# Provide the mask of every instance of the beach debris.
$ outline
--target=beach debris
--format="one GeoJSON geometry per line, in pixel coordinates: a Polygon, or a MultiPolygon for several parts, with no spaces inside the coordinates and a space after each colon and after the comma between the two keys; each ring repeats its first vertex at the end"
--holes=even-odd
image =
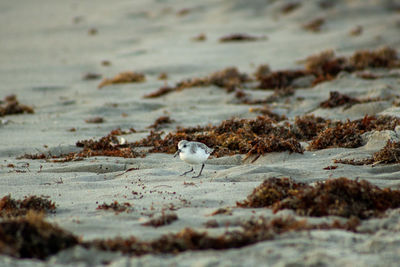
{"type": "Polygon", "coordinates": [[[52,201],[45,198],[33,195],[34,196],[25,196],[23,200],[18,200],[11,198],[11,195],[7,195],[0,199],[0,218],[14,217],[26,215],[30,211],[40,212],[47,213],[55,213],[56,209],[55,205],[52,201]]]}
{"type": "Polygon", "coordinates": [[[296,79],[307,75],[307,72],[303,70],[284,70],[282,71],[274,71],[267,74],[259,77],[260,82],[257,88],[262,89],[281,89],[286,88],[291,86],[292,82],[296,79]]]}
{"type": "Polygon", "coordinates": [[[100,74],[91,72],[87,72],[89,73],[84,74],[82,78],[84,80],[96,80],[101,78],[103,76],[100,74]]]}
{"type": "Polygon", "coordinates": [[[88,31],[88,35],[93,35],[91,36],[98,34],[98,29],[96,28],[90,28],[88,31]]]}
{"type": "Polygon", "coordinates": [[[301,2],[289,2],[291,3],[286,3],[281,9],[281,13],[286,14],[284,15],[291,13],[297,9],[301,7],[301,2]]]}
{"type": "Polygon", "coordinates": [[[319,32],[321,31],[321,27],[325,24],[325,19],[323,18],[316,18],[303,25],[303,28],[306,30],[314,32],[319,32]]]}
{"type": "Polygon", "coordinates": [[[203,33],[201,33],[191,39],[194,41],[201,42],[203,41],[206,41],[207,38],[205,34],[203,33]]]}
{"type": "Polygon", "coordinates": [[[378,131],[387,130],[394,130],[397,125],[400,125],[400,118],[388,116],[378,116],[378,117],[366,115],[364,118],[352,121],[348,120],[344,122],[337,122],[333,125],[324,129],[318,133],[318,135],[311,140],[308,150],[316,150],[334,147],[355,148],[363,145],[363,141],[361,135],[366,132],[374,130],[378,131]]]}
{"type": "Polygon", "coordinates": [[[158,118],[157,118],[153,124],[147,127],[148,128],[152,128],[156,130],[158,130],[165,126],[165,125],[170,124],[176,121],[172,120],[169,116],[162,116],[158,118]]]}
{"type": "Polygon", "coordinates": [[[121,213],[126,211],[127,212],[131,211],[132,207],[132,206],[130,203],[126,202],[121,204],[117,201],[115,201],[110,204],[102,203],[104,204],[98,205],[99,206],[95,209],[100,210],[109,210],[113,211],[117,214],[121,213]]]}
{"type": "Polygon", "coordinates": [[[183,128],[179,127],[174,131],[165,135],[161,132],[151,130],[147,137],[135,142],[122,142],[116,135],[133,133],[134,129],[127,131],[116,129],[98,140],[90,139],[76,142],[76,146],[83,147],[82,151],[57,156],[41,154],[27,155],[18,158],[45,159],[57,162],[80,160],[87,157],[102,156],[123,157],[128,158],[143,157],[148,153],[163,153],[174,154],[179,141],[184,140],[201,142],[214,149],[213,156],[218,157],[240,154],[246,154],[246,159],[250,158],[254,161],[265,153],[285,151],[299,153],[303,153],[304,150],[299,141],[310,141],[307,150],[316,150],[335,147],[355,148],[363,145],[362,134],[369,131],[393,130],[400,122],[400,118],[385,116],[366,116],[362,119],[332,122],[319,117],[309,116],[297,117],[292,125],[290,122],[276,123],[283,118],[274,113],[263,116],[259,116],[254,119],[240,119],[234,118],[223,121],[218,125],[211,125],[183,128]],[[135,148],[142,148],[149,147],[148,152],[135,151],[135,148]]]}
{"type": "Polygon", "coordinates": [[[349,31],[349,35],[352,36],[357,36],[361,35],[363,31],[363,27],[359,25],[356,26],[349,31]]]}
{"type": "Polygon", "coordinates": [[[62,250],[75,246],[80,242],[79,238],[75,236],[71,233],[65,230],[60,228],[54,224],[49,223],[44,220],[42,213],[37,213],[31,210],[29,210],[27,214],[22,217],[12,218],[0,221],[0,254],[3,254],[18,258],[32,258],[44,260],[48,257],[57,253],[62,250]]]}
{"type": "Polygon", "coordinates": [[[103,117],[91,117],[93,118],[89,118],[84,121],[87,123],[91,123],[95,124],[104,123],[104,121],[105,121],[103,117]]]}
{"type": "Polygon", "coordinates": [[[144,82],[146,79],[144,74],[142,73],[135,72],[131,71],[126,71],[128,72],[123,72],[118,74],[112,78],[107,78],[103,79],[101,83],[98,86],[99,89],[103,87],[115,84],[130,83],[135,83],[144,82]]]}
{"type": "Polygon", "coordinates": [[[337,159],[333,162],[337,163],[353,165],[370,165],[372,164],[374,166],[380,164],[393,164],[400,163],[400,142],[395,142],[391,140],[388,140],[385,146],[380,150],[374,153],[372,157],[358,160],[352,159],[337,159]]]}
{"type": "Polygon", "coordinates": [[[158,90],[148,94],[144,95],[144,98],[156,98],[170,93],[177,90],[175,89],[177,88],[166,86],[164,86],[158,89],[158,90]]]}
{"type": "Polygon", "coordinates": [[[18,100],[17,99],[16,95],[9,95],[4,98],[4,100],[0,100],[0,117],[8,115],[19,114],[27,113],[29,114],[33,114],[34,112],[33,108],[25,105],[20,104],[18,100]]]}
{"type": "Polygon", "coordinates": [[[393,48],[386,46],[371,51],[369,50],[361,50],[357,51],[348,59],[349,63],[354,69],[359,70],[370,68],[396,68],[400,67],[400,61],[397,55],[397,51],[393,48]]]}
{"type": "Polygon", "coordinates": [[[262,64],[258,66],[254,74],[255,78],[259,81],[260,81],[267,77],[271,72],[271,70],[268,64],[262,64]]]}
{"type": "Polygon", "coordinates": [[[264,40],[268,39],[264,36],[255,36],[243,33],[235,33],[228,35],[224,36],[219,39],[219,42],[223,43],[228,42],[236,42],[251,41],[264,40]]]}
{"type": "Polygon", "coordinates": [[[178,220],[178,215],[177,217],[176,213],[166,213],[163,210],[161,216],[156,217],[149,220],[149,221],[141,224],[144,226],[151,226],[157,228],[163,226],[168,225],[177,220],[178,220]]]}
{"type": "Polygon", "coordinates": [[[101,63],[101,65],[106,67],[111,66],[111,61],[107,60],[102,60],[101,63]]]}
{"type": "Polygon", "coordinates": [[[278,202],[290,196],[292,196],[300,190],[308,186],[303,183],[297,183],[293,180],[289,178],[274,178],[267,179],[260,185],[254,189],[252,193],[248,195],[247,199],[241,202],[237,202],[237,206],[239,207],[254,208],[269,207],[278,202]]]}
{"type": "Polygon", "coordinates": [[[242,230],[236,230],[227,232],[221,235],[215,236],[189,228],[185,228],[177,233],[172,233],[166,234],[152,241],[141,241],[134,237],[126,238],[117,238],[104,240],[100,239],[81,243],[81,245],[87,248],[96,248],[100,250],[120,252],[126,255],[135,256],[150,254],[170,253],[175,254],[187,251],[214,250],[222,250],[235,248],[239,248],[264,241],[271,240],[277,235],[292,231],[299,231],[319,229],[341,229],[349,231],[355,231],[360,222],[355,218],[350,219],[346,222],[342,223],[337,220],[331,223],[312,224],[307,222],[307,220],[297,220],[292,217],[281,218],[281,217],[269,220],[263,217],[259,217],[242,223],[241,226],[242,230]]]}
{"type": "Polygon", "coordinates": [[[224,208],[220,208],[216,210],[209,215],[207,216],[223,215],[232,215],[233,213],[232,214],[232,209],[228,207],[224,208]]]}
{"type": "Polygon", "coordinates": [[[0,222],[0,254],[4,254],[19,258],[33,258],[43,260],[63,250],[76,246],[81,246],[88,249],[97,249],[102,251],[119,252],[125,255],[134,256],[140,256],[148,254],[175,254],[189,251],[210,250],[208,249],[221,250],[239,248],[260,242],[274,239],[278,235],[292,231],[309,231],[317,229],[340,229],[348,231],[355,231],[360,222],[357,218],[352,218],[343,223],[335,220],[331,223],[312,224],[305,220],[297,220],[290,216],[267,219],[263,217],[253,218],[240,224],[241,230],[228,231],[221,235],[213,236],[205,232],[200,232],[191,228],[186,228],[176,233],[169,233],[150,241],[142,241],[134,236],[123,238],[119,237],[111,239],[97,239],[89,241],[85,241],[53,224],[46,222],[41,214],[30,212],[24,217],[4,220],[0,222]]]}
{"type": "Polygon", "coordinates": [[[260,186],[256,187],[250,195],[242,202],[237,202],[237,206],[254,208],[265,207],[271,208],[276,212],[283,209],[293,209],[298,215],[305,216],[313,216],[318,217],[331,215],[344,217],[348,218],[355,217],[362,219],[373,217],[381,216],[387,209],[400,207],[400,191],[387,188],[381,189],[365,180],[356,181],[343,177],[341,178],[329,179],[324,182],[318,182],[315,186],[311,186],[301,183],[297,183],[289,178],[275,178],[264,181],[260,186]]]}
{"type": "Polygon", "coordinates": [[[159,74],[158,79],[161,80],[167,80],[168,78],[168,74],[165,72],[163,72],[159,74]]]}
{"type": "Polygon", "coordinates": [[[361,102],[358,99],[350,97],[344,94],[342,94],[337,91],[332,91],[331,90],[329,99],[326,100],[320,103],[320,107],[325,108],[333,108],[345,105],[348,106],[349,106],[356,104],[361,102]]]}

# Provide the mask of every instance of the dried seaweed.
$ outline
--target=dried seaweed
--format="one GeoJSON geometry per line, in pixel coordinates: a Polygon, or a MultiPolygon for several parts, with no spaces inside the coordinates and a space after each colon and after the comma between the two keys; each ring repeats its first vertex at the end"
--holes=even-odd
{"type": "Polygon", "coordinates": [[[251,41],[255,41],[265,39],[267,38],[263,37],[255,36],[243,33],[234,33],[220,38],[219,41],[220,42],[224,43],[225,42],[236,42],[251,41]]]}
{"type": "Polygon", "coordinates": [[[177,90],[177,89],[172,87],[166,86],[164,86],[158,89],[158,90],[148,94],[144,95],[144,98],[156,98],[170,93],[177,90]]]}
{"type": "Polygon", "coordinates": [[[101,83],[98,86],[99,89],[103,87],[108,86],[114,84],[129,83],[144,82],[145,80],[145,76],[143,73],[139,73],[130,71],[126,72],[123,72],[118,74],[112,78],[107,78],[103,79],[101,83]]]}
{"type": "Polygon", "coordinates": [[[0,221],[0,254],[4,254],[19,258],[28,258],[45,259],[49,256],[57,253],[62,250],[75,246],[80,242],[78,238],[72,234],[58,227],[43,220],[43,215],[30,211],[26,216],[0,221]]]}
{"type": "Polygon", "coordinates": [[[294,124],[291,128],[291,130],[294,135],[297,139],[301,141],[305,141],[310,140],[316,136],[331,124],[331,121],[325,119],[320,117],[316,117],[313,115],[305,115],[307,116],[297,117],[296,116],[294,124]]]}
{"type": "Polygon", "coordinates": [[[103,203],[102,205],[98,205],[97,210],[111,210],[115,212],[116,214],[120,214],[119,213],[131,210],[132,206],[130,203],[126,202],[121,204],[117,201],[115,201],[110,204],[103,203]]]}
{"type": "Polygon", "coordinates": [[[205,232],[199,232],[190,228],[186,228],[175,234],[172,233],[163,235],[159,238],[149,242],[141,241],[133,237],[124,239],[118,238],[103,240],[95,240],[88,242],[83,242],[82,245],[88,248],[96,248],[105,251],[117,251],[130,256],[140,256],[148,254],[166,254],[164,253],[175,254],[187,251],[212,250],[222,250],[235,248],[239,248],[257,243],[263,241],[272,240],[277,235],[291,231],[300,231],[318,229],[341,229],[351,231],[355,231],[357,226],[359,225],[359,221],[355,218],[350,219],[346,223],[342,223],[335,221],[331,224],[324,223],[318,224],[310,224],[305,220],[296,220],[292,217],[282,218],[277,218],[270,220],[260,217],[261,218],[251,220],[241,224],[243,231],[232,231],[215,237],[211,236],[205,232]]]}
{"type": "Polygon", "coordinates": [[[350,97],[344,94],[342,94],[336,91],[332,91],[331,90],[329,99],[326,100],[320,103],[320,107],[325,108],[333,108],[345,105],[347,106],[351,106],[355,104],[360,103],[361,101],[355,98],[350,97]]]}
{"type": "Polygon", "coordinates": [[[56,209],[55,204],[51,201],[45,198],[36,196],[35,195],[31,196],[25,196],[23,200],[16,200],[10,197],[12,195],[7,195],[0,199],[0,217],[6,218],[9,217],[21,216],[25,215],[30,211],[49,213],[54,213],[56,209]]]}
{"type": "Polygon", "coordinates": [[[382,215],[387,209],[400,207],[400,191],[387,188],[381,189],[364,180],[360,182],[351,180],[344,178],[330,179],[324,182],[317,183],[315,187],[296,182],[288,178],[279,179],[273,178],[266,180],[249,195],[245,201],[236,203],[240,207],[267,207],[271,208],[276,212],[283,209],[293,209],[298,215],[307,216],[314,216],[318,217],[332,215],[350,218],[355,217],[363,219],[382,215]]]}
{"type": "Polygon", "coordinates": [[[34,113],[34,112],[33,108],[25,105],[20,104],[17,99],[16,95],[10,95],[5,97],[3,101],[0,100],[0,117],[8,115],[19,114],[27,113],[30,114],[34,113]]]}
{"type": "Polygon", "coordinates": [[[355,121],[337,122],[333,127],[329,127],[320,132],[310,143],[308,150],[314,150],[335,147],[354,148],[359,147],[363,145],[363,141],[361,135],[366,132],[374,130],[378,131],[387,130],[394,130],[395,127],[400,124],[400,119],[398,118],[387,116],[378,116],[380,117],[370,116],[366,115],[363,119],[353,120],[355,121]]]}
{"type": "Polygon", "coordinates": [[[292,196],[300,190],[307,187],[307,185],[302,183],[295,183],[292,179],[288,178],[271,178],[266,180],[260,185],[254,189],[252,193],[242,202],[237,202],[237,207],[249,207],[253,208],[268,207],[290,196],[292,196]]]}
{"type": "Polygon", "coordinates": [[[293,137],[288,127],[275,125],[270,117],[260,116],[255,119],[234,119],[223,121],[219,126],[211,126],[188,128],[180,128],[174,133],[169,133],[163,139],[159,133],[151,132],[148,137],[135,143],[134,146],[147,146],[154,147],[148,152],[157,153],[175,153],[177,144],[182,139],[201,142],[215,149],[213,155],[217,157],[236,154],[261,155],[265,153],[276,151],[286,151],[302,153],[302,149],[299,143],[293,137]]]}
{"type": "Polygon", "coordinates": [[[377,152],[373,155],[374,162],[385,163],[387,164],[392,163],[399,163],[400,161],[400,142],[394,142],[388,139],[387,143],[384,148],[377,152]]]}
{"type": "Polygon", "coordinates": [[[292,13],[294,11],[300,7],[301,7],[301,3],[299,2],[294,2],[292,3],[286,3],[281,9],[281,13],[286,14],[292,13]]]}
{"type": "Polygon", "coordinates": [[[207,36],[203,33],[201,33],[191,39],[194,41],[196,41],[201,42],[206,40],[207,38],[207,36]]]}
{"type": "Polygon", "coordinates": [[[174,213],[166,213],[163,211],[160,217],[153,218],[147,222],[142,224],[144,226],[151,226],[156,228],[159,227],[163,226],[168,225],[177,220],[178,220],[178,216],[174,213]]]}
{"type": "Polygon", "coordinates": [[[382,215],[387,209],[400,207],[400,190],[392,190],[389,188],[381,189],[364,180],[360,182],[342,178],[330,179],[323,183],[319,183],[314,187],[305,188],[296,194],[285,199],[275,204],[273,208],[275,212],[284,209],[293,209],[298,215],[315,216],[319,217],[322,216],[332,215],[350,218],[350,217],[355,216],[361,219],[365,219],[382,215]]]}
{"type": "Polygon", "coordinates": [[[382,149],[377,152],[373,154],[372,158],[368,158],[359,160],[351,159],[336,159],[335,162],[336,163],[348,164],[353,165],[367,165],[374,164],[372,165],[381,164],[391,164],[400,163],[400,142],[395,142],[391,140],[388,140],[386,144],[382,149]]]}
{"type": "Polygon", "coordinates": [[[168,74],[165,72],[163,72],[159,74],[158,79],[161,80],[167,80],[168,78],[168,74]]]}
{"type": "Polygon", "coordinates": [[[86,119],[85,122],[88,123],[98,124],[99,123],[104,123],[105,119],[104,121],[104,118],[100,117],[91,117],[93,118],[86,119]]]}
{"type": "Polygon", "coordinates": [[[89,72],[90,73],[86,73],[82,78],[84,80],[96,80],[101,78],[102,76],[101,74],[89,72]]]}
{"type": "Polygon", "coordinates": [[[172,233],[166,234],[152,241],[142,241],[133,236],[126,238],[100,239],[84,242],[72,234],[44,221],[42,216],[34,213],[29,213],[26,217],[4,221],[0,222],[0,253],[10,255],[19,258],[28,258],[45,259],[49,256],[57,253],[62,250],[78,245],[90,249],[98,249],[104,251],[112,251],[121,253],[132,256],[139,256],[149,254],[175,254],[187,251],[212,250],[222,250],[234,248],[238,248],[257,243],[262,241],[271,240],[277,235],[291,231],[300,231],[318,229],[341,229],[351,231],[355,231],[360,222],[355,217],[344,223],[336,221],[332,223],[311,224],[304,220],[297,220],[292,217],[280,218],[269,220],[263,217],[252,219],[241,224],[242,230],[231,231],[218,236],[212,236],[205,232],[199,232],[190,228],[186,228],[177,233],[172,233]]]}
{"type": "Polygon", "coordinates": [[[165,126],[166,124],[170,124],[174,122],[169,116],[162,116],[158,118],[157,118],[153,124],[147,127],[148,128],[152,128],[156,130],[158,130],[165,126]]]}
{"type": "Polygon", "coordinates": [[[218,87],[223,88],[227,91],[230,92],[234,91],[236,88],[240,88],[244,83],[250,81],[250,78],[246,74],[238,72],[237,68],[231,67],[213,73],[208,76],[199,78],[193,78],[184,80],[177,83],[174,87],[170,87],[166,86],[162,87],[157,91],[151,93],[144,96],[144,98],[154,98],[168,94],[175,91],[180,91],[184,89],[195,87],[204,87],[214,85],[218,87]]]}
{"type": "Polygon", "coordinates": [[[262,77],[261,78],[260,82],[257,88],[262,89],[280,89],[290,87],[293,81],[298,78],[304,76],[308,74],[306,71],[302,70],[284,70],[282,71],[275,71],[265,75],[258,77],[262,77]]]}
{"type": "Polygon", "coordinates": [[[355,69],[360,70],[367,68],[393,68],[400,67],[400,62],[397,56],[397,52],[395,49],[385,46],[374,51],[370,51],[366,50],[357,51],[349,58],[349,62],[355,69]]]}
{"type": "Polygon", "coordinates": [[[314,32],[318,32],[322,29],[321,28],[325,23],[325,19],[323,18],[316,18],[303,25],[303,28],[306,30],[314,32]]]}
{"type": "Polygon", "coordinates": [[[227,215],[232,215],[232,209],[230,208],[220,208],[216,210],[209,215],[209,216],[222,215],[220,214],[227,215]]]}

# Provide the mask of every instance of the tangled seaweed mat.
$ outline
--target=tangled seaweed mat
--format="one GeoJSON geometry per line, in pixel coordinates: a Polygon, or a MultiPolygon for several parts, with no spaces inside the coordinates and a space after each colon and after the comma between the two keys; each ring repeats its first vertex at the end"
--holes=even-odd
{"type": "Polygon", "coordinates": [[[270,207],[276,212],[283,209],[293,209],[298,215],[305,216],[314,216],[318,217],[332,215],[350,218],[351,217],[357,217],[363,219],[382,215],[387,209],[400,207],[400,191],[388,188],[382,189],[366,181],[355,181],[345,178],[331,179],[324,182],[319,182],[315,187],[300,183],[296,183],[289,178],[272,178],[265,181],[259,186],[242,202],[237,202],[238,207],[250,207],[254,208],[263,207],[270,207]]]}
{"type": "Polygon", "coordinates": [[[47,199],[41,197],[35,196],[27,196],[22,200],[17,200],[13,199],[9,194],[0,199],[0,218],[4,218],[25,215],[30,211],[50,213],[54,213],[56,209],[55,204],[51,201],[47,199]]]}
{"type": "Polygon", "coordinates": [[[361,159],[363,160],[345,159],[339,159],[335,160],[335,163],[349,164],[354,165],[363,165],[374,164],[374,165],[378,164],[383,163],[387,164],[400,163],[400,142],[394,142],[390,140],[388,140],[384,148],[383,148],[379,151],[374,153],[372,157],[373,158],[361,159]]]}
{"type": "MultiPolygon", "coordinates": [[[[372,51],[364,50],[356,51],[351,57],[336,57],[333,50],[324,51],[318,54],[309,56],[304,60],[300,62],[305,64],[305,69],[295,70],[286,70],[270,71],[268,65],[260,65],[254,77],[259,82],[257,89],[286,89],[291,87],[294,80],[307,76],[314,77],[312,84],[315,85],[322,82],[331,80],[336,78],[341,71],[352,72],[363,70],[369,68],[400,68],[400,62],[395,49],[386,46],[372,51]]],[[[224,89],[228,92],[232,92],[237,88],[243,88],[247,82],[253,81],[253,77],[244,73],[239,72],[236,67],[230,67],[201,78],[192,78],[179,82],[173,87],[164,86],[157,90],[144,96],[144,98],[156,98],[176,91],[180,91],[187,88],[208,86],[213,85],[224,89]]]]}
{"type": "Polygon", "coordinates": [[[17,114],[29,113],[30,114],[34,113],[34,112],[33,108],[19,103],[16,96],[14,95],[10,95],[5,97],[3,101],[0,100],[0,117],[8,115],[17,114]]]}
{"type": "Polygon", "coordinates": [[[265,153],[286,151],[299,153],[303,153],[304,149],[299,142],[311,140],[308,150],[314,150],[335,147],[354,148],[362,146],[363,142],[361,135],[366,132],[374,130],[380,131],[385,130],[394,130],[396,126],[400,124],[400,118],[385,116],[366,116],[362,119],[343,122],[333,122],[319,117],[309,116],[297,117],[293,125],[287,122],[277,124],[275,120],[268,116],[259,116],[255,119],[232,119],[223,121],[220,125],[214,126],[210,125],[185,128],[180,128],[162,138],[163,132],[157,132],[151,131],[149,135],[138,142],[130,143],[121,143],[117,135],[129,133],[133,131],[124,132],[119,129],[113,131],[106,136],[101,138],[97,141],[93,140],[85,140],[75,143],[79,147],[83,147],[83,151],[57,156],[48,156],[44,154],[34,155],[24,155],[23,158],[36,159],[46,159],[51,158],[55,161],[61,162],[79,160],[85,157],[102,156],[109,156],[130,158],[146,156],[144,152],[137,152],[134,148],[143,147],[152,147],[148,152],[153,153],[175,153],[177,145],[180,140],[196,141],[201,142],[214,149],[213,155],[217,157],[228,156],[238,154],[247,154],[247,157],[254,156],[254,160],[265,153]],[[53,158],[64,158],[58,161],[53,158]]]}
{"type": "Polygon", "coordinates": [[[298,231],[318,229],[341,229],[351,231],[356,231],[356,227],[360,224],[358,219],[350,219],[345,224],[335,220],[332,224],[323,223],[319,224],[310,224],[305,220],[296,220],[292,217],[282,218],[277,218],[270,220],[261,217],[256,220],[251,220],[242,224],[242,231],[231,231],[219,236],[213,237],[205,232],[198,232],[190,228],[186,228],[177,233],[172,233],[166,234],[155,240],[148,242],[139,240],[135,237],[129,237],[124,239],[119,237],[105,240],[101,239],[85,242],[82,241],[71,233],[45,221],[42,215],[31,212],[25,216],[6,220],[0,222],[0,254],[4,254],[19,258],[34,258],[44,260],[49,256],[57,253],[62,250],[78,245],[88,248],[94,248],[105,251],[109,251],[120,252],[127,255],[134,256],[138,256],[147,254],[176,253],[187,251],[215,249],[219,250],[243,247],[249,245],[259,242],[273,239],[275,235],[284,233],[290,231],[298,231]]]}

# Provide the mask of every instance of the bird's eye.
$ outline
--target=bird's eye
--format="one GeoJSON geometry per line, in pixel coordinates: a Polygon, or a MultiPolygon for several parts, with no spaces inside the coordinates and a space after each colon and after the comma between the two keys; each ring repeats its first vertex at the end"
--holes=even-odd
{"type": "Polygon", "coordinates": [[[182,146],[185,148],[186,148],[186,145],[182,146]]]}

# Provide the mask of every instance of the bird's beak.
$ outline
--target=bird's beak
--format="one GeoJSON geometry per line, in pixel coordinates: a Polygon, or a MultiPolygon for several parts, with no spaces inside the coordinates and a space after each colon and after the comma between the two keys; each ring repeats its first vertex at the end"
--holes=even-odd
{"type": "Polygon", "coordinates": [[[174,158],[179,155],[179,154],[181,151],[179,148],[174,155],[174,158]]]}

